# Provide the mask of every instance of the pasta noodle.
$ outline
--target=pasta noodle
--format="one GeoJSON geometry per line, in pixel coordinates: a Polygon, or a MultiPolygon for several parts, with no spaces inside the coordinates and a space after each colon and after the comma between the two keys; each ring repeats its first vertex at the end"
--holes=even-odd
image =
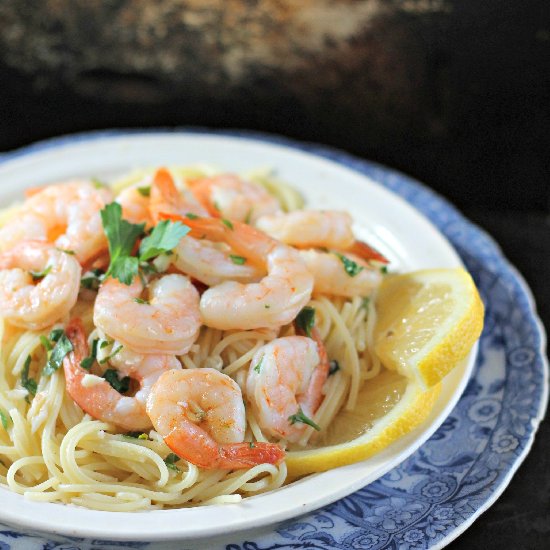
{"type": "MultiPolygon", "coordinates": [[[[31,500],[79,505],[91,509],[122,512],[237,502],[242,498],[277,489],[286,482],[286,465],[261,464],[246,470],[204,470],[182,459],[175,466],[165,460],[171,452],[161,436],[153,430],[141,436],[124,434],[111,424],[93,419],[79,408],[65,390],[64,369],[59,369],[50,376],[39,376],[48,358],[48,350],[43,343],[52,330],[34,331],[14,327],[0,317],[0,412],[3,420],[0,429],[0,483],[31,500]],[[34,397],[21,383],[26,368],[37,384],[34,397]]],[[[375,314],[372,299],[368,303],[359,295],[353,298],[314,296],[309,304],[316,312],[316,325],[330,358],[336,361],[340,369],[328,378],[324,388],[324,400],[311,419],[323,429],[327,427],[342,407],[353,410],[362,384],[380,373],[381,364],[370,351],[375,314]]],[[[188,353],[179,358],[184,369],[213,368],[233,378],[245,393],[247,372],[258,349],[278,336],[295,334],[291,324],[278,331],[264,329],[224,331],[203,326],[198,338],[188,353]]],[[[302,199],[295,190],[274,180],[267,171],[256,171],[248,176],[278,198],[285,211],[292,211],[302,206],[302,199]]],[[[81,318],[91,343],[98,333],[93,323],[93,302],[84,290],[70,314],[52,328],[63,327],[74,315],[81,318]]],[[[215,174],[214,168],[198,165],[184,168],[172,167],[178,185],[183,187],[185,178],[215,174]]],[[[152,177],[153,169],[136,171],[112,183],[115,193],[152,177]]],[[[245,441],[268,441],[252,411],[247,408],[247,423],[245,441]]],[[[299,441],[286,447],[292,450],[315,444],[316,431],[309,426],[299,441]]],[[[14,213],[12,208],[0,213],[0,227],[14,213]]]]}

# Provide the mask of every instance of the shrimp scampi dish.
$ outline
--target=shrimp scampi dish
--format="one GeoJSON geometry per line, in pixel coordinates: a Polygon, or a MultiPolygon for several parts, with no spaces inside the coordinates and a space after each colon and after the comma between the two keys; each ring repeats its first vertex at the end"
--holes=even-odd
{"type": "Polygon", "coordinates": [[[54,183],[28,190],[23,201],[0,215],[0,483],[32,500],[71,504],[99,510],[132,511],[237,502],[246,497],[274,490],[296,478],[287,467],[287,458],[300,451],[322,447],[335,417],[356,408],[365,385],[374,384],[386,369],[374,353],[372,337],[376,314],[374,295],[388,272],[388,260],[372,246],[360,240],[353,218],[345,211],[304,209],[300,195],[285,187],[284,196],[261,178],[180,167],[142,169],[112,181],[84,180],[54,183]]]}

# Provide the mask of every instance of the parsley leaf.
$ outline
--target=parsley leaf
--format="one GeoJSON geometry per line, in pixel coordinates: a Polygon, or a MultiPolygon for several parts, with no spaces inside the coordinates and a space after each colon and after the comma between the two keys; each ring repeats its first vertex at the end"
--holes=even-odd
{"type": "Polygon", "coordinates": [[[140,254],[139,260],[142,262],[149,260],[162,253],[170,251],[177,246],[182,237],[186,235],[191,229],[178,221],[176,223],[169,220],[163,220],[156,225],[150,235],[142,240],[139,252],[140,254]]]}
{"type": "Polygon", "coordinates": [[[151,186],[140,186],[142,187],[137,187],[137,191],[144,197],[149,197],[151,192],[151,186]]]}
{"type": "Polygon", "coordinates": [[[304,414],[301,408],[299,408],[297,414],[291,415],[288,419],[292,425],[298,422],[306,424],[314,428],[315,430],[320,431],[321,429],[319,425],[318,425],[304,414]]]}
{"type": "Polygon", "coordinates": [[[264,358],[264,356],[262,356],[262,357],[256,366],[254,366],[253,370],[259,374],[260,374],[261,368],[264,358]]]}
{"type": "Polygon", "coordinates": [[[21,373],[21,383],[22,387],[28,391],[30,395],[35,396],[37,389],[37,382],[33,379],[28,377],[31,360],[31,356],[28,355],[24,365],[24,367],[21,373]]]}
{"type": "Polygon", "coordinates": [[[5,430],[7,430],[11,421],[11,417],[8,412],[4,412],[1,408],[0,411],[0,418],[2,425],[3,426],[5,430]]]}
{"type": "Polygon", "coordinates": [[[117,371],[114,369],[107,369],[103,375],[103,377],[114,389],[120,393],[124,393],[127,392],[130,386],[130,377],[126,376],[121,379],[119,379],[117,371]]]}
{"type": "Polygon", "coordinates": [[[97,351],[99,340],[100,339],[94,339],[92,345],[92,349],[90,355],[82,360],[80,366],[86,370],[90,370],[96,360],[97,356],[97,351]]]}
{"type": "Polygon", "coordinates": [[[235,229],[231,221],[227,219],[222,218],[221,220],[223,224],[231,230],[235,229]]]}
{"type": "Polygon", "coordinates": [[[175,463],[181,460],[179,456],[173,453],[169,453],[171,454],[168,454],[164,461],[168,468],[179,472],[180,470],[176,465],[175,467],[175,463]]]}
{"type": "MultiPolygon", "coordinates": [[[[113,350],[111,354],[104,358],[98,362],[102,365],[109,361],[109,360],[115,356],[123,349],[123,345],[119,345],[115,350],[113,350]]],[[[101,348],[105,347],[104,342],[102,342],[101,347],[101,348]]]]}
{"type": "Polygon", "coordinates": [[[44,270],[40,272],[30,271],[29,272],[35,282],[40,280],[44,278],[51,272],[53,266],[49,266],[44,269],[44,270]]]}
{"type": "Polygon", "coordinates": [[[62,333],[59,337],[55,346],[43,370],[43,374],[49,376],[59,369],[66,355],[73,350],[73,346],[71,342],[64,332],[63,330],[62,333]]]}
{"type": "Polygon", "coordinates": [[[296,326],[302,331],[309,337],[311,337],[311,331],[315,324],[315,309],[309,306],[305,306],[298,315],[295,320],[296,326]]]}
{"type": "Polygon", "coordinates": [[[66,254],[69,255],[73,256],[77,254],[76,253],[74,250],[65,249],[57,248],[56,246],[56,250],[57,250],[66,254]]]}
{"type": "Polygon", "coordinates": [[[96,269],[86,272],[81,279],[81,287],[91,290],[97,291],[104,277],[104,272],[99,269],[96,269]]]}
{"type": "Polygon", "coordinates": [[[244,265],[246,262],[246,258],[241,256],[235,255],[230,254],[230,257],[233,263],[237,265],[244,265]]]}
{"type": "Polygon", "coordinates": [[[188,219],[193,220],[199,219],[199,216],[193,213],[189,212],[184,215],[188,218],[188,219]]]}
{"type": "Polygon", "coordinates": [[[339,257],[343,264],[346,272],[350,277],[354,277],[360,273],[365,267],[360,266],[352,260],[341,254],[336,252],[335,254],[339,257]]]}
{"type": "Polygon", "coordinates": [[[331,360],[329,363],[329,369],[328,376],[330,376],[334,374],[340,370],[340,367],[338,361],[334,360],[331,360]]]}
{"type": "Polygon", "coordinates": [[[39,338],[42,345],[46,350],[48,352],[52,351],[53,347],[50,341],[46,336],[42,335],[40,335],[39,338]]]}
{"type": "Polygon", "coordinates": [[[109,204],[100,212],[104,231],[108,239],[110,258],[110,264],[106,276],[111,276],[118,279],[125,284],[130,285],[135,275],[137,275],[139,264],[138,259],[130,257],[137,240],[143,233],[145,224],[134,224],[122,219],[122,209],[119,203],[114,202],[109,204]]]}
{"type": "Polygon", "coordinates": [[[139,298],[134,298],[134,302],[139,303],[137,304],[142,304],[149,305],[149,301],[139,298]]]}
{"type": "Polygon", "coordinates": [[[380,272],[383,274],[388,274],[388,267],[385,265],[384,265],[380,267],[380,272]]]}
{"type": "Polygon", "coordinates": [[[122,434],[123,436],[124,437],[137,439],[142,440],[149,440],[149,436],[145,433],[143,433],[138,431],[136,432],[128,432],[124,434],[122,434]]]}
{"type": "Polygon", "coordinates": [[[53,342],[58,342],[61,337],[64,333],[64,330],[60,328],[56,329],[54,329],[50,332],[49,339],[53,342]]]}

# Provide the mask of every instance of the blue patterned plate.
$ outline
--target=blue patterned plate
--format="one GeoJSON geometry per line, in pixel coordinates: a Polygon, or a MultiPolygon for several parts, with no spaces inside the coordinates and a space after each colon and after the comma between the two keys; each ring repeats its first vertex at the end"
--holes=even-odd
{"type": "MultiPolygon", "coordinates": [[[[231,550],[330,549],[410,550],[442,547],[461,533],[498,498],[529,451],[538,425],[544,414],[548,390],[544,331],[535,313],[532,297],[522,278],[502,255],[494,241],[462,216],[444,200],[420,184],[401,174],[334,150],[263,135],[242,134],[258,140],[277,143],[324,157],[363,174],[402,197],[432,221],[454,246],[476,281],[486,305],[486,320],[475,369],[469,383],[458,404],[435,434],[405,461],[381,478],[353,494],[322,509],[265,531],[252,534],[243,542],[243,535],[230,536],[228,540],[208,541],[203,547],[231,550]]],[[[64,537],[51,538],[17,531],[0,524],[0,550],[123,548],[190,548],[194,545],[103,541],[64,537]]],[[[112,135],[125,135],[120,132],[102,132],[47,141],[3,156],[8,159],[76,140],[86,140],[112,135]]]]}

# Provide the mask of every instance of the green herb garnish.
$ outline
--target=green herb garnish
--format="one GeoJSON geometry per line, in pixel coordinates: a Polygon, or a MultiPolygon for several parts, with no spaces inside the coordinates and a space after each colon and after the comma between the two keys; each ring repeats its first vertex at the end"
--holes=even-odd
{"type": "Polygon", "coordinates": [[[315,430],[319,431],[322,429],[315,422],[306,416],[303,412],[301,408],[299,408],[297,414],[291,415],[288,419],[291,424],[299,423],[303,423],[308,425],[314,428],[315,430]]]}
{"type": "Polygon", "coordinates": [[[331,360],[329,363],[329,369],[328,376],[330,376],[334,374],[341,369],[340,368],[338,361],[334,360],[331,360]]]}
{"type": "Polygon", "coordinates": [[[144,197],[149,197],[151,192],[151,186],[140,186],[142,187],[137,187],[137,191],[144,197]]]}
{"type": "Polygon", "coordinates": [[[180,221],[173,222],[169,220],[163,220],[156,225],[150,235],[144,239],[141,243],[139,251],[140,255],[138,259],[142,262],[149,260],[159,255],[170,251],[177,246],[182,237],[189,233],[190,228],[184,225],[180,221]]]}
{"type": "Polygon", "coordinates": [[[104,277],[104,272],[99,269],[95,269],[86,273],[81,279],[81,287],[91,290],[97,291],[104,277]]]}
{"type": "Polygon", "coordinates": [[[164,460],[165,463],[168,468],[178,472],[181,470],[174,464],[177,462],[181,460],[179,456],[173,453],[171,453],[167,455],[167,456],[164,460]]]}
{"type": "Polygon", "coordinates": [[[250,208],[247,213],[244,222],[246,224],[250,224],[253,211],[253,208],[250,208]]]}
{"type": "Polygon", "coordinates": [[[370,297],[363,297],[361,307],[365,309],[366,310],[368,310],[370,303],[370,297]]]}
{"type": "Polygon", "coordinates": [[[120,393],[124,393],[128,391],[130,386],[130,377],[126,376],[120,379],[119,379],[117,371],[114,369],[107,369],[103,375],[103,377],[116,391],[120,393]]]}
{"type": "Polygon", "coordinates": [[[350,277],[354,277],[360,273],[365,267],[360,266],[354,261],[339,253],[334,253],[339,257],[343,264],[346,272],[350,277]]]}
{"type": "Polygon", "coordinates": [[[52,266],[47,266],[43,271],[39,272],[33,271],[29,271],[29,272],[32,277],[34,282],[38,281],[44,278],[51,272],[52,268],[52,266]]]}
{"type": "Polygon", "coordinates": [[[227,219],[222,218],[221,220],[223,224],[231,230],[235,229],[231,221],[227,219]]]}
{"type": "MultiPolygon", "coordinates": [[[[115,350],[113,350],[111,354],[104,358],[98,362],[102,365],[109,361],[109,360],[115,356],[123,349],[123,345],[119,345],[115,350]]],[[[101,348],[105,347],[102,342],[101,347],[101,348]]]]}
{"type": "MultiPolygon", "coordinates": [[[[63,330],[60,336],[59,336],[47,362],[43,370],[43,374],[49,376],[59,369],[66,355],[73,350],[73,345],[64,332],[63,330]]],[[[50,339],[52,340],[53,330],[50,339]]]]}
{"type": "Polygon", "coordinates": [[[255,448],[255,446],[254,442],[250,441],[252,442],[249,442],[249,448],[251,449],[255,448]]]}
{"type": "Polygon", "coordinates": [[[57,250],[64,253],[68,255],[74,256],[77,253],[73,250],[70,250],[66,249],[56,248],[56,250],[57,250]]]}
{"type": "Polygon", "coordinates": [[[246,263],[246,258],[241,256],[231,254],[230,257],[233,263],[237,265],[242,265],[246,263]]]}
{"type": "Polygon", "coordinates": [[[380,267],[380,272],[383,274],[387,274],[388,272],[388,267],[385,265],[384,265],[380,267]]]}
{"type": "Polygon", "coordinates": [[[92,178],[91,179],[92,185],[97,189],[99,189],[107,187],[107,185],[99,179],[94,177],[92,178]]]}
{"type": "Polygon", "coordinates": [[[193,220],[199,219],[199,216],[193,213],[189,212],[184,215],[188,218],[188,219],[193,220]]]}
{"type": "Polygon", "coordinates": [[[53,349],[52,343],[50,341],[46,336],[42,335],[40,335],[39,338],[42,345],[46,350],[48,352],[52,351],[53,349]]]}
{"type": "Polygon", "coordinates": [[[50,332],[49,339],[53,342],[58,342],[61,337],[64,333],[64,330],[60,328],[56,329],[54,329],[50,332]]]}
{"type": "Polygon", "coordinates": [[[264,356],[262,356],[262,357],[258,363],[253,368],[253,369],[256,373],[260,374],[262,363],[263,365],[264,356]]]}
{"type": "Polygon", "coordinates": [[[315,324],[315,309],[309,306],[305,306],[298,315],[295,320],[296,326],[302,331],[309,337],[311,337],[311,331],[315,324]]]}
{"type": "Polygon", "coordinates": [[[134,298],[134,302],[138,303],[139,304],[149,305],[150,304],[149,301],[139,298],[134,298]]]}
{"type": "Polygon", "coordinates": [[[1,408],[0,410],[0,418],[2,425],[3,426],[5,430],[7,430],[11,421],[12,421],[11,417],[8,412],[4,412],[1,408]]]}
{"type": "Polygon", "coordinates": [[[149,436],[145,433],[139,432],[140,431],[136,432],[128,432],[124,434],[122,434],[123,436],[124,437],[142,440],[149,440],[149,436]]]}
{"type": "Polygon", "coordinates": [[[87,370],[90,370],[96,360],[97,356],[97,351],[99,340],[100,339],[94,339],[92,345],[92,349],[90,355],[82,360],[81,363],[81,367],[87,370]]]}
{"type": "Polygon", "coordinates": [[[31,357],[32,356],[28,355],[25,361],[24,367],[21,373],[21,383],[22,387],[26,389],[30,395],[35,396],[37,391],[37,382],[33,379],[29,377],[29,370],[31,362],[31,357]]]}

